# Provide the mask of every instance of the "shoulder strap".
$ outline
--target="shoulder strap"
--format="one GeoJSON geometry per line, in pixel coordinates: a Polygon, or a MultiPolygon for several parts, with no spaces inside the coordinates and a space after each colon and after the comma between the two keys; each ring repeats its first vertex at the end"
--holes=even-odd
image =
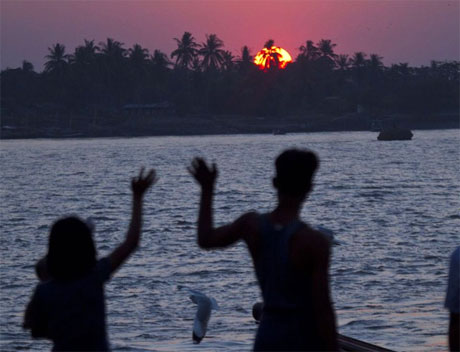
{"type": "Polygon", "coordinates": [[[297,220],[294,220],[294,221],[287,225],[284,230],[284,237],[286,237],[288,241],[292,236],[294,234],[304,225],[301,221],[297,220]]]}
{"type": "Polygon", "coordinates": [[[289,245],[291,237],[301,228],[302,228],[304,224],[300,221],[299,220],[295,220],[285,227],[285,228],[282,235],[280,246],[281,259],[284,263],[288,264],[289,252],[289,245]]]}
{"type": "Polygon", "coordinates": [[[269,220],[269,214],[267,213],[262,213],[264,214],[260,214],[259,220],[259,224],[261,232],[261,235],[273,229],[273,228],[269,220]]]}

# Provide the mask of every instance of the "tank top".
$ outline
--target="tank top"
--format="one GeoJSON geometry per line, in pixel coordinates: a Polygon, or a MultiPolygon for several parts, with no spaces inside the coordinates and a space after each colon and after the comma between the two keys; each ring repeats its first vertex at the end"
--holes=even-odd
{"type": "Polygon", "coordinates": [[[285,226],[277,226],[271,223],[267,213],[260,216],[260,246],[258,256],[254,262],[256,274],[262,293],[264,301],[264,306],[262,318],[255,341],[254,350],[322,350],[318,343],[313,313],[312,288],[312,278],[298,272],[293,266],[289,258],[291,237],[305,225],[297,219],[285,226]]]}

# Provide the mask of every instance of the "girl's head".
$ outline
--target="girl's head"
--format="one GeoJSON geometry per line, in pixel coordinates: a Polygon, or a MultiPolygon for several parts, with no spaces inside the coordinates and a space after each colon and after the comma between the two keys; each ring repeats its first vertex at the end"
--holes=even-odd
{"type": "Polygon", "coordinates": [[[77,217],[66,217],[55,222],[52,227],[49,238],[49,245],[47,257],[47,266],[50,276],[57,280],[72,280],[85,275],[93,268],[96,262],[96,252],[92,236],[92,231],[86,223],[77,217]]]}

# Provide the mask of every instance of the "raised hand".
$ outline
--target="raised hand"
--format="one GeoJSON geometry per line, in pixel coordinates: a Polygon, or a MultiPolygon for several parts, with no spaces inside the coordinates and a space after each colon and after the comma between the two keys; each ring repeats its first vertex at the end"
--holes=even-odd
{"type": "Polygon", "coordinates": [[[131,185],[133,195],[131,219],[127,234],[125,239],[108,257],[111,264],[111,270],[112,272],[118,269],[122,264],[135,250],[138,247],[141,235],[142,221],[143,196],[148,189],[157,181],[156,173],[154,169],[152,169],[144,176],[144,167],[142,167],[137,177],[132,178],[131,185]]]}
{"type": "Polygon", "coordinates": [[[132,191],[134,196],[141,197],[142,197],[147,190],[154,184],[157,182],[158,178],[156,177],[156,173],[154,169],[151,169],[144,177],[144,167],[142,167],[138,176],[133,178],[132,177],[131,185],[132,191]]]}
{"type": "Polygon", "coordinates": [[[209,167],[206,163],[202,158],[194,158],[190,166],[187,168],[189,172],[200,185],[203,188],[209,189],[210,188],[212,189],[215,183],[218,174],[216,166],[213,162],[212,167],[209,167]]]}

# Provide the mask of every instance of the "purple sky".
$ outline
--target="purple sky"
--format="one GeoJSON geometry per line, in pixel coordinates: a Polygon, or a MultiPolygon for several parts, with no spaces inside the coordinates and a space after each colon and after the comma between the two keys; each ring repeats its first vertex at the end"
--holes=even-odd
{"type": "Polygon", "coordinates": [[[56,0],[43,1],[1,0],[1,68],[20,66],[23,59],[31,61],[40,72],[49,46],[58,42],[64,44],[69,54],[85,39],[95,39],[97,43],[111,37],[124,43],[127,48],[137,42],[151,51],[160,49],[169,55],[175,47],[174,37],[180,38],[184,31],[190,31],[200,44],[205,38],[205,34],[215,33],[224,41],[226,49],[238,55],[242,46],[247,44],[254,54],[271,38],[295,57],[298,53],[298,47],[308,40],[330,39],[337,44],[336,52],[350,54],[357,51],[376,53],[384,57],[385,64],[408,62],[412,65],[427,65],[432,60],[459,60],[459,21],[460,1],[389,0],[288,1],[225,1],[221,0],[205,1],[154,1],[114,0],[82,1],[56,0]]]}

